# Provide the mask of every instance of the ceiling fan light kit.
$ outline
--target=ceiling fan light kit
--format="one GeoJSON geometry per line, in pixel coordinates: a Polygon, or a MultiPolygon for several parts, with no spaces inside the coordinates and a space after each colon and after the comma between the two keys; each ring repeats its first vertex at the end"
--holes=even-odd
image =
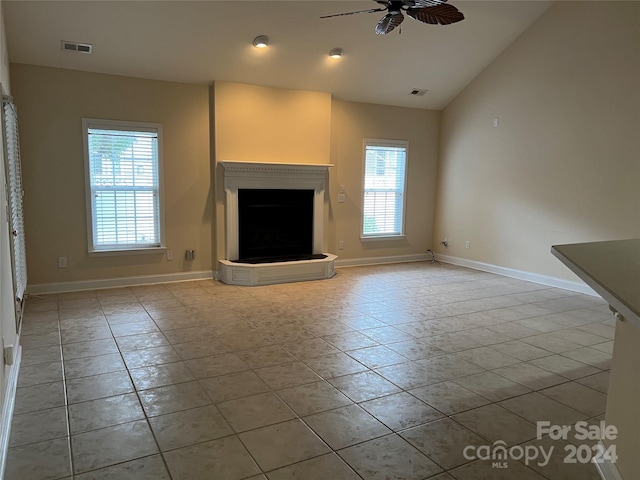
{"type": "Polygon", "coordinates": [[[364,13],[371,13],[387,11],[388,12],[377,24],[375,28],[376,34],[381,35],[389,33],[401,24],[404,20],[403,10],[410,17],[423,23],[432,24],[447,25],[458,22],[464,19],[464,15],[454,6],[446,3],[448,0],[373,0],[382,7],[364,10],[324,16],[319,18],[326,18],[364,13]]]}
{"type": "Polygon", "coordinates": [[[257,48],[265,48],[269,45],[269,40],[267,36],[265,35],[260,35],[253,40],[253,46],[257,48]]]}

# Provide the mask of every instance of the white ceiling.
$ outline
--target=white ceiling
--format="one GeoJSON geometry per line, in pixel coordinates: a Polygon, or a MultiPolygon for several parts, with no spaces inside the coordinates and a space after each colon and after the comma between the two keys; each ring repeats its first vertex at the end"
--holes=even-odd
{"type": "Polygon", "coordinates": [[[447,26],[427,25],[406,16],[401,31],[382,36],[375,35],[374,26],[385,12],[319,19],[324,15],[378,7],[373,1],[238,1],[134,1],[39,1],[2,0],[10,61],[15,62],[170,81],[206,84],[219,80],[305,90],[329,92],[336,98],[354,101],[433,109],[442,109],[476,76],[551,4],[547,1],[476,0],[472,1],[449,0],[467,17],[462,22],[447,26]],[[93,44],[93,53],[89,55],[61,51],[61,40],[93,44]],[[269,35],[271,43],[268,49],[259,50],[251,46],[253,38],[261,34],[269,35]],[[335,47],[342,47],[346,54],[339,60],[329,59],[328,52],[335,47]],[[419,97],[408,95],[413,88],[429,90],[426,95],[419,97]]]}

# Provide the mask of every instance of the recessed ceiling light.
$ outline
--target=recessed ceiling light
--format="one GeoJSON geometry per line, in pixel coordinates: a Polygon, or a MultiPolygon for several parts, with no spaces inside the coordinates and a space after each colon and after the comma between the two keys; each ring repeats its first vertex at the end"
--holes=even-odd
{"type": "Polygon", "coordinates": [[[253,46],[257,48],[263,48],[267,47],[269,43],[269,38],[265,35],[260,35],[253,40],[253,46]]]}
{"type": "Polygon", "coordinates": [[[329,56],[332,58],[337,58],[335,59],[342,57],[344,54],[344,50],[341,48],[334,48],[329,52],[329,56]]]}

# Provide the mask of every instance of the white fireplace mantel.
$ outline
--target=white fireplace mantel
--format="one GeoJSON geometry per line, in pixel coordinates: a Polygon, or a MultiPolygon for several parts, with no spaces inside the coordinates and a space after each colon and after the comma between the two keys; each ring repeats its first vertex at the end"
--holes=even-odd
{"type": "Polygon", "coordinates": [[[334,164],[304,164],[256,162],[220,161],[224,168],[225,189],[251,188],[308,189],[325,189],[326,178],[328,170],[334,164]]]}
{"type": "Polygon", "coordinates": [[[220,161],[224,169],[224,187],[226,195],[225,216],[226,243],[225,260],[220,262],[223,282],[250,285],[258,284],[275,283],[328,277],[333,276],[333,267],[334,255],[329,255],[328,260],[309,260],[283,263],[251,265],[230,262],[239,258],[238,189],[293,189],[314,191],[313,222],[313,254],[322,254],[324,218],[324,205],[328,171],[332,164],[275,163],[261,162],[220,161]],[[314,272],[320,271],[324,272],[319,278],[314,272]],[[278,277],[279,281],[269,281],[278,277]],[[235,276],[239,281],[234,281],[235,276]]]}

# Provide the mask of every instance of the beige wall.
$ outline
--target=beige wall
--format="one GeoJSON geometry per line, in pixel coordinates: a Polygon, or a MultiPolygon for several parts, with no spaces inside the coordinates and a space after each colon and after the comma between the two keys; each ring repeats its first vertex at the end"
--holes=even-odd
{"type": "Polygon", "coordinates": [[[333,101],[328,93],[296,91],[217,81],[211,88],[17,64],[11,66],[15,97],[19,109],[24,172],[27,251],[30,285],[173,273],[217,269],[217,259],[224,258],[224,195],[221,166],[211,169],[212,161],[239,160],[336,164],[330,170],[330,183],[326,206],[326,250],[337,253],[343,261],[398,255],[422,254],[431,244],[434,206],[439,113],[425,110],[333,101]],[[162,254],[89,258],[87,251],[81,124],[82,117],[160,122],[164,127],[165,219],[167,247],[175,252],[176,261],[168,262],[162,254]],[[359,238],[362,197],[363,143],[363,137],[409,140],[406,240],[362,243],[359,238]],[[196,260],[191,266],[181,259],[185,248],[196,248],[196,260]],[[345,185],[347,203],[337,203],[339,185],[345,185]],[[67,256],[68,268],[60,269],[57,265],[58,256],[67,256]],[[346,249],[338,252],[338,240],[345,240],[346,249]]]}
{"type": "Polygon", "coordinates": [[[640,237],[640,137],[638,130],[640,114],[640,2],[557,2],[454,100],[443,112],[435,239],[436,244],[446,236],[453,238],[453,245],[447,249],[440,247],[438,252],[500,266],[574,280],[573,275],[549,253],[550,246],[555,244],[640,237]],[[499,117],[499,127],[492,127],[494,117],[499,117]],[[469,251],[464,248],[465,240],[472,242],[469,251]]]}
{"type": "Polygon", "coordinates": [[[331,141],[331,160],[335,167],[330,178],[330,190],[331,194],[330,213],[332,235],[329,242],[329,251],[339,255],[340,260],[360,259],[400,255],[423,254],[427,248],[432,247],[439,126],[439,112],[426,110],[358,103],[334,100],[332,110],[331,141]],[[361,242],[360,237],[363,196],[364,138],[404,140],[409,141],[409,155],[407,165],[406,216],[405,220],[406,240],[373,241],[361,242]],[[345,185],[346,203],[337,203],[340,185],[345,185]],[[338,250],[339,240],[345,241],[345,250],[338,250]]]}
{"type": "Polygon", "coordinates": [[[146,80],[27,65],[11,64],[11,71],[14,99],[19,111],[25,198],[25,223],[29,284],[90,280],[211,270],[211,238],[212,204],[210,187],[209,116],[208,88],[203,86],[146,80]],[[87,256],[87,240],[84,174],[81,122],[82,117],[155,122],[163,124],[165,235],[167,248],[173,251],[175,260],[168,262],[163,254],[92,257],[87,256]],[[186,263],[183,259],[186,248],[196,249],[196,261],[186,263]],[[68,268],[58,269],[57,260],[59,256],[67,256],[68,268]]]}
{"type": "Polygon", "coordinates": [[[215,140],[217,160],[277,162],[288,163],[329,163],[331,99],[330,94],[326,93],[284,89],[227,82],[215,82],[215,140]]]}
{"type": "MultiPolygon", "coordinates": [[[[215,82],[211,92],[215,120],[212,124],[212,134],[214,138],[216,162],[225,161],[252,161],[263,162],[328,164],[330,159],[331,110],[331,95],[326,93],[283,89],[227,82],[215,82]]],[[[225,258],[225,218],[224,214],[225,194],[223,186],[223,170],[221,165],[216,163],[214,184],[216,193],[215,270],[218,260],[225,258]]]]}

